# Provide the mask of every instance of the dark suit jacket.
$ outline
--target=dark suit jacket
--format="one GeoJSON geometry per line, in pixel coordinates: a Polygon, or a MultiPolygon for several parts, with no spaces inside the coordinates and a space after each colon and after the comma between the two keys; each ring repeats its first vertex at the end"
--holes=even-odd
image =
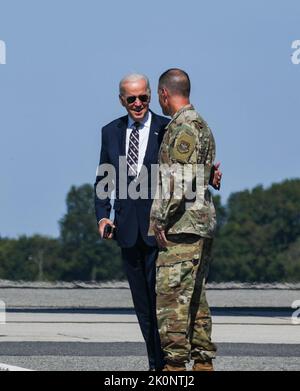
{"type": "MultiPolygon", "coordinates": [[[[134,200],[130,198],[124,199],[120,199],[119,178],[119,156],[126,156],[126,132],[128,124],[128,116],[124,116],[103,127],[102,132],[102,141],[100,157],[100,165],[105,164],[111,164],[116,169],[115,198],[114,204],[116,232],[115,230],[115,237],[120,247],[126,248],[134,246],[137,240],[138,232],[140,232],[145,242],[150,246],[156,246],[156,242],[154,237],[148,236],[148,232],[152,200],[151,198],[145,199],[139,198],[134,200]]],[[[159,116],[152,112],[152,117],[148,143],[143,164],[147,168],[148,176],[148,189],[150,194],[151,184],[151,176],[150,174],[151,164],[157,164],[159,148],[162,140],[165,128],[169,121],[169,119],[159,116]]],[[[103,218],[109,218],[111,209],[110,197],[108,197],[102,200],[97,197],[96,188],[99,181],[105,178],[105,175],[98,175],[94,186],[95,192],[95,208],[97,221],[103,218]]],[[[128,188],[130,181],[126,175],[126,188],[128,188]]]]}

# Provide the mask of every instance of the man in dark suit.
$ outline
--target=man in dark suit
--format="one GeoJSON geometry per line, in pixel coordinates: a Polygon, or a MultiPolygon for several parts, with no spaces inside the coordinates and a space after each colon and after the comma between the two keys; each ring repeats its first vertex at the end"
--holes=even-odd
{"type": "Polygon", "coordinates": [[[113,187],[115,198],[113,207],[115,214],[114,223],[110,219],[111,206],[109,193],[112,189],[110,181],[103,187],[99,185],[108,178],[103,172],[98,171],[95,186],[95,207],[100,236],[103,237],[105,225],[109,225],[114,229],[114,233],[108,236],[109,240],[114,236],[121,248],[123,262],[131,290],[133,302],[141,330],[146,343],[150,370],[160,370],[164,365],[163,356],[157,327],[156,312],[155,277],[155,263],[158,253],[157,243],[154,236],[148,236],[150,213],[152,202],[151,189],[155,188],[155,184],[151,184],[150,165],[157,164],[159,150],[166,125],[169,123],[169,119],[157,115],[149,110],[151,95],[150,85],[147,76],[134,74],[121,79],[119,100],[129,114],[120,118],[103,127],[99,168],[110,164],[115,170],[115,175],[113,187]],[[132,197],[129,190],[132,185],[138,189],[138,182],[144,178],[143,186],[148,195],[141,197],[132,197]],[[125,186],[126,196],[122,195],[125,186]],[[126,177],[122,176],[125,169],[126,177]],[[119,162],[122,156],[124,161],[119,162]]]}

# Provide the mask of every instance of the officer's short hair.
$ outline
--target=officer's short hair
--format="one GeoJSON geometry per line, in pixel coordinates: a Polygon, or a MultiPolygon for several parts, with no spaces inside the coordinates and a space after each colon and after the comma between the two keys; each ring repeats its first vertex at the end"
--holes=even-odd
{"type": "Polygon", "coordinates": [[[119,84],[119,91],[120,95],[123,95],[124,93],[124,87],[123,87],[126,82],[133,82],[141,80],[144,80],[146,83],[147,87],[147,91],[150,96],[151,92],[150,83],[148,77],[143,74],[135,73],[131,73],[133,74],[129,74],[122,78],[122,79],[119,84]]]}
{"type": "Polygon", "coordinates": [[[189,76],[186,72],[180,69],[176,68],[171,68],[162,74],[159,79],[159,88],[165,88],[173,95],[177,95],[182,96],[189,99],[191,89],[191,85],[189,76]]]}

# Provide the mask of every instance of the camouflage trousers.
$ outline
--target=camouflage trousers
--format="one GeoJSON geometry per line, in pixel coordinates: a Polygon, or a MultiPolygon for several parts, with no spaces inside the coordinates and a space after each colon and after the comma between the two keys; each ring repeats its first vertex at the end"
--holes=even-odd
{"type": "Polygon", "coordinates": [[[160,251],[157,261],[156,291],[157,295],[157,319],[162,348],[167,362],[182,364],[197,359],[205,361],[216,357],[216,347],[211,340],[212,323],[210,310],[206,299],[205,288],[205,282],[209,268],[212,239],[201,238],[195,235],[180,234],[180,235],[168,235],[168,246],[160,251]]]}

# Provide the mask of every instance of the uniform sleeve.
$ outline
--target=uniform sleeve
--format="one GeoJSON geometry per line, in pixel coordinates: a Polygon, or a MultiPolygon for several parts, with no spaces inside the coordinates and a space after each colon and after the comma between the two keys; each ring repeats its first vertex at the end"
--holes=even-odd
{"type": "MultiPolygon", "coordinates": [[[[185,201],[184,188],[184,177],[190,166],[191,170],[197,161],[196,147],[197,143],[197,131],[194,126],[185,124],[174,130],[175,135],[170,137],[169,156],[169,160],[168,164],[160,165],[159,178],[159,186],[160,194],[157,194],[153,203],[151,215],[150,219],[152,224],[163,230],[167,228],[170,219],[182,205],[185,201]]],[[[189,179],[193,180],[193,172],[189,179]]]]}
{"type": "MultiPolygon", "coordinates": [[[[191,190],[196,181],[196,176],[199,170],[203,169],[202,184],[201,188],[204,194],[208,187],[211,169],[215,156],[215,143],[211,132],[207,125],[196,122],[197,123],[184,124],[176,129],[174,137],[170,137],[169,156],[169,170],[160,167],[159,179],[160,189],[168,188],[168,182],[170,191],[166,197],[163,191],[154,201],[151,216],[151,223],[161,229],[166,230],[173,215],[180,209],[185,210],[185,205],[188,200],[186,192],[188,188],[191,190]]],[[[197,177],[197,186],[199,186],[198,181],[197,177]]]]}

